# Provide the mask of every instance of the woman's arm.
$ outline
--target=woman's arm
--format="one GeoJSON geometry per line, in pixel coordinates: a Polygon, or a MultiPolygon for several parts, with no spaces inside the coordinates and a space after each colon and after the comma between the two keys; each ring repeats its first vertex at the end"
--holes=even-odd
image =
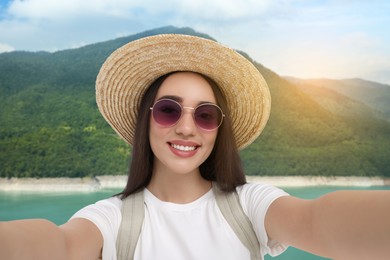
{"type": "Polygon", "coordinates": [[[74,219],[59,227],[47,220],[41,220],[36,219],[32,220],[20,220],[5,222],[0,222],[0,259],[19,260],[37,259],[46,260],[55,260],[98,259],[101,253],[102,243],[102,237],[100,232],[92,222],[82,219],[74,219]]]}
{"type": "Polygon", "coordinates": [[[335,259],[389,259],[390,255],[390,191],[336,191],[314,200],[304,200],[292,197],[282,197],[276,200],[270,207],[266,217],[266,228],[270,238],[312,253],[335,259]]]}

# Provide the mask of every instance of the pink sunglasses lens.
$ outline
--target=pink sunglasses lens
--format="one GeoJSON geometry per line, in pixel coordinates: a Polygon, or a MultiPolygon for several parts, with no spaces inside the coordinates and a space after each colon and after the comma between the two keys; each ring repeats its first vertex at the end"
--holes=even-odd
{"type": "Polygon", "coordinates": [[[152,111],[154,120],[159,124],[165,127],[171,126],[175,124],[180,118],[181,116],[182,110],[179,104],[173,101],[169,100],[160,100],[154,104],[153,109],[152,111]]]}
{"type": "Polygon", "coordinates": [[[217,106],[208,104],[206,104],[198,106],[194,113],[194,116],[196,124],[201,128],[207,130],[212,130],[218,128],[220,124],[222,121],[222,113],[220,109],[217,106]]]}

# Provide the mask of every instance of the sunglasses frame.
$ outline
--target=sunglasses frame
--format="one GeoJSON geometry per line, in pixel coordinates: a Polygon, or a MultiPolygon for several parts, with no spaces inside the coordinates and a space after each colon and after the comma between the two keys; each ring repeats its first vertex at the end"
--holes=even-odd
{"type": "Polygon", "coordinates": [[[178,102],[176,100],[168,98],[163,98],[154,102],[153,106],[151,107],[150,108],[152,116],[155,122],[160,125],[164,127],[171,127],[175,125],[179,122],[183,115],[184,111],[184,109],[191,109],[192,111],[192,117],[196,126],[200,129],[204,130],[205,131],[213,131],[219,128],[221,125],[225,116],[222,109],[217,105],[213,103],[209,102],[200,104],[199,105],[195,107],[191,107],[183,106],[178,102]],[[158,103],[162,101],[169,101],[175,103],[180,107],[181,111],[180,116],[177,120],[177,121],[170,125],[165,126],[165,125],[160,124],[155,118],[153,111],[154,107],[158,103]],[[200,126],[197,122],[195,118],[195,113],[197,109],[206,105],[208,105],[216,107],[220,112],[221,114],[221,119],[219,123],[215,128],[211,129],[206,129],[200,126]]]}

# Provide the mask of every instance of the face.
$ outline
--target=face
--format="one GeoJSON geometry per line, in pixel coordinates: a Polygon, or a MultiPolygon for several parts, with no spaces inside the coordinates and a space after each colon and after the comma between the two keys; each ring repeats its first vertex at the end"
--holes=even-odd
{"type": "Polygon", "coordinates": [[[208,158],[213,148],[216,138],[218,130],[216,129],[209,131],[199,128],[195,123],[193,116],[193,110],[187,107],[194,108],[203,103],[217,103],[214,94],[208,82],[202,77],[194,73],[186,72],[179,72],[171,75],[163,82],[157,93],[155,101],[166,98],[174,99],[184,107],[182,116],[177,123],[171,126],[163,126],[155,121],[151,115],[150,120],[150,127],[149,136],[151,148],[154,154],[154,173],[167,171],[165,172],[180,174],[199,173],[198,167],[208,158]]]}

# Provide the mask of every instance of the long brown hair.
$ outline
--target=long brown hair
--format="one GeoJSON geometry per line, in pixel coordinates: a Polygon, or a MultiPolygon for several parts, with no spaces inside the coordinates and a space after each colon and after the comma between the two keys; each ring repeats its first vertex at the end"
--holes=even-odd
{"type": "MultiPolygon", "coordinates": [[[[234,190],[238,186],[247,183],[244,175],[238,151],[232,130],[230,114],[225,98],[218,86],[213,80],[206,76],[200,74],[210,85],[216,98],[218,104],[224,112],[225,116],[221,125],[218,129],[218,133],[213,150],[207,159],[200,165],[199,169],[201,174],[204,179],[217,182],[222,190],[229,192],[234,190]]],[[[141,101],[135,131],[132,154],[127,184],[124,190],[118,194],[123,199],[131,194],[141,190],[147,186],[151,180],[154,160],[154,155],[150,147],[149,136],[150,108],[153,104],[159,88],[166,78],[177,72],[172,72],[160,77],[152,83],[143,96],[141,101]]]]}

